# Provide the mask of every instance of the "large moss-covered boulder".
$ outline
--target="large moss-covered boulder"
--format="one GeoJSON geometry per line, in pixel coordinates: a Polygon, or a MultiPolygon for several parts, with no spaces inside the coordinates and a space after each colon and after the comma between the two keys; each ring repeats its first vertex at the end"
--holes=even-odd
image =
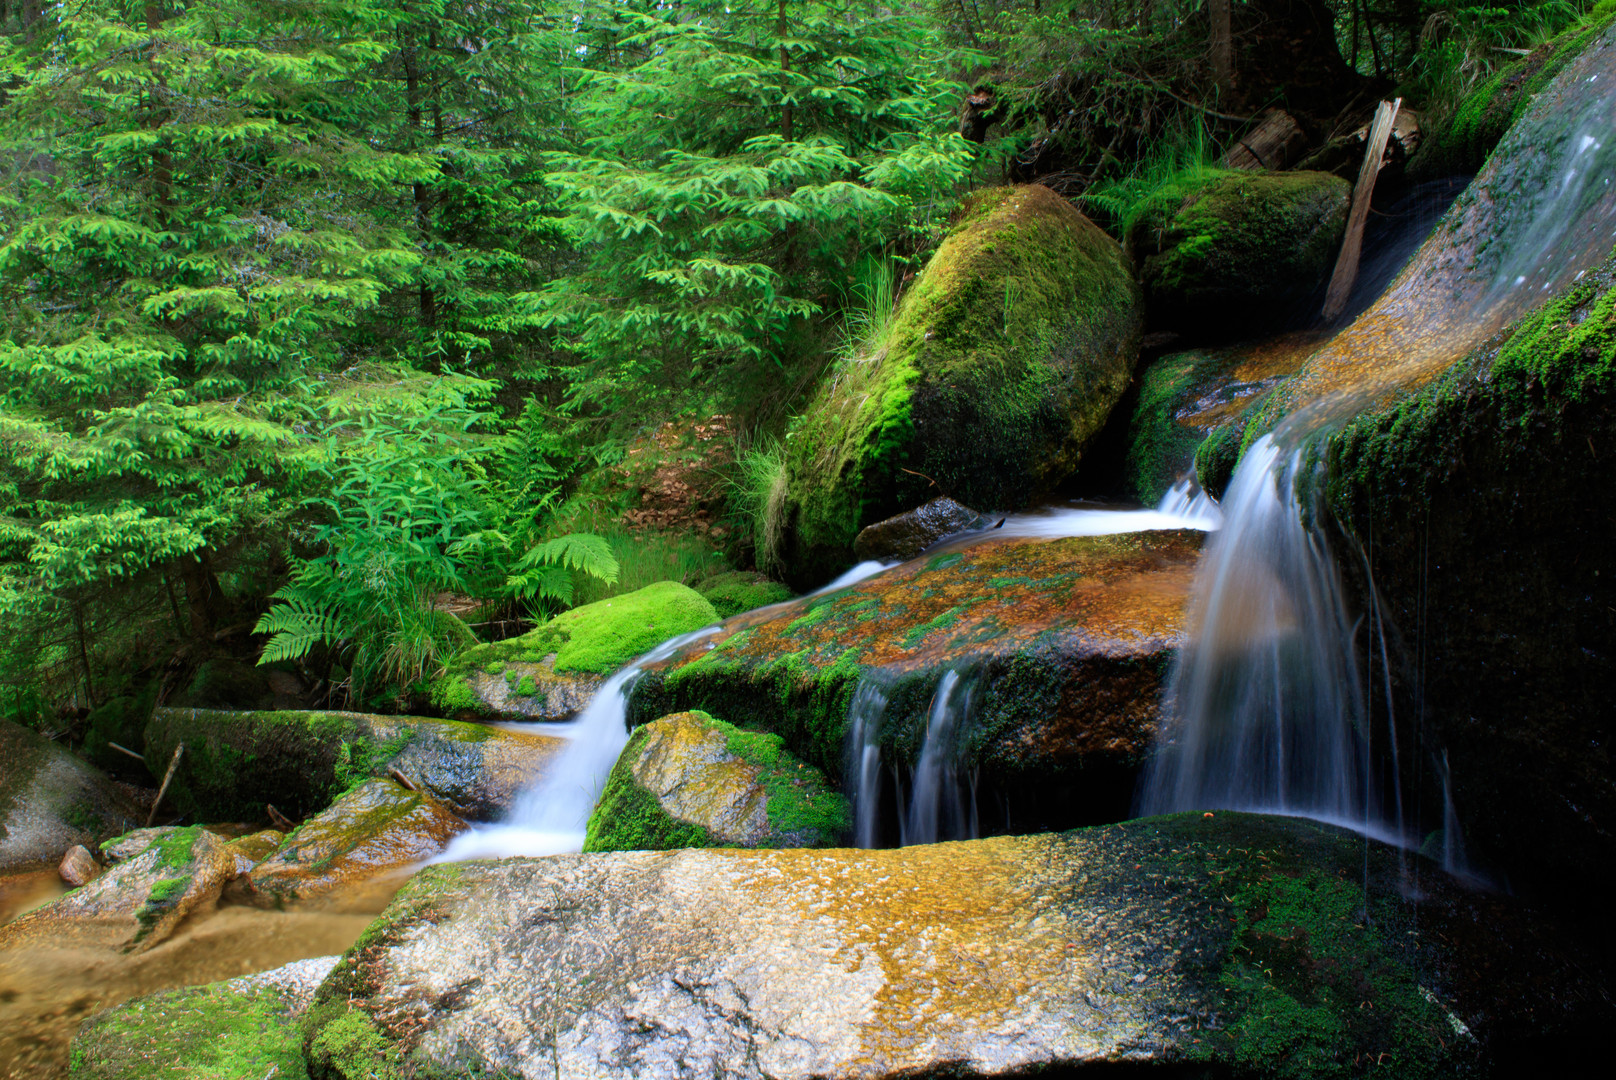
{"type": "Polygon", "coordinates": [[[1128,383],[1143,330],[1139,291],[1120,247],[1065,200],[1040,185],[979,192],[903,300],[883,336],[834,370],[789,439],[787,560],[792,584],[804,589],[819,586],[850,565],[854,538],[863,527],[945,494],[977,508],[1016,509],[1068,477],[1128,383]]]}
{"type": "Polygon", "coordinates": [[[649,667],[633,687],[628,718],[638,725],[686,709],[702,709],[747,728],[781,734],[789,750],[842,781],[853,700],[864,689],[864,737],[875,742],[888,765],[910,767],[920,758],[934,696],[944,675],[951,670],[974,687],[956,746],[960,768],[978,771],[982,811],[998,813],[1008,800],[1023,827],[1043,819],[1046,807],[1109,799],[1104,812],[1125,811],[1133,774],[1155,731],[1163,676],[1183,634],[1184,611],[1199,551],[1200,533],[1164,531],[1047,541],[995,539],[913,560],[846,588],[727,621],[720,631],[649,667]]]}
{"type": "Polygon", "coordinates": [[[677,851],[569,855],[430,868],[417,876],[322,985],[305,1021],[314,1075],[348,1080],[393,1075],[844,1077],[1068,1075],[1085,1066],[1108,1076],[1123,1062],[1179,1075],[1291,1077],[1514,1075],[1511,1064],[1557,1075],[1601,1045],[1614,1013],[1607,997],[1580,991],[1575,953],[1506,898],[1463,892],[1431,865],[1344,831],[1299,820],[1218,813],[1151,819],[1080,831],[885,850],[677,851]]]}
{"type": "MultiPolygon", "coordinates": [[[[1616,672],[1616,483],[1608,455],[1616,445],[1616,262],[1615,258],[1517,325],[1501,347],[1491,341],[1421,388],[1354,416],[1326,450],[1328,503],[1336,518],[1357,536],[1374,538],[1370,564],[1376,599],[1407,638],[1407,651],[1395,668],[1398,716],[1423,716],[1423,742],[1445,747],[1451,790],[1473,855],[1504,872],[1514,888],[1600,910],[1616,885],[1616,760],[1616,712],[1609,703],[1616,672]]],[[[1432,770],[1424,797],[1440,801],[1432,770]]]]}
{"type": "Polygon", "coordinates": [[[139,812],[131,799],[100,771],[37,732],[0,719],[0,872],[33,864],[56,864],[70,848],[79,845],[91,847],[136,825],[139,812]]]}
{"type": "Polygon", "coordinates": [[[1176,330],[1198,341],[1246,335],[1288,322],[1328,277],[1345,230],[1352,185],[1334,175],[1318,172],[1233,172],[1216,170],[1196,173],[1160,187],[1125,223],[1125,245],[1138,265],[1153,327],[1176,330]]]}
{"type": "Polygon", "coordinates": [[[645,850],[718,846],[759,847],[815,847],[835,844],[849,826],[846,798],[826,785],[823,774],[784,751],[780,735],[740,730],[703,712],[693,711],[668,716],[636,729],[612,770],[588,826],[584,851],[645,850]]]}
{"type": "Polygon", "coordinates": [[[69,1076],[74,1080],[308,1080],[303,1056],[300,1021],[317,988],[339,959],[334,956],[294,962],[270,971],[213,984],[157,993],[99,1013],[85,1021],[73,1041],[69,1076]]]}
{"type": "Polygon", "coordinates": [[[429,793],[405,788],[392,779],[366,781],[305,822],[231,887],[232,898],[261,906],[280,907],[293,903],[337,910],[378,910],[376,896],[389,897],[405,873],[443,851],[449,841],[469,826],[429,793]]]}
{"type": "Polygon", "coordinates": [[[293,819],[316,813],[357,782],[397,770],[471,819],[489,820],[508,810],[518,793],[535,779],[563,744],[557,738],[447,720],[340,712],[248,711],[158,708],[146,728],[147,763],[159,776],[179,743],[186,745],[167,798],[184,811],[206,820],[264,820],[266,802],[293,819]]]}
{"type": "Polygon", "coordinates": [[[237,862],[226,841],[201,826],[171,827],[141,829],[108,843],[102,851],[113,866],[90,882],[0,928],[0,949],[46,945],[68,936],[101,939],[101,943],[141,952],[165,940],[190,912],[211,906],[238,871],[237,862]]]}
{"type": "Polygon", "coordinates": [[[562,720],[585,707],[604,678],[669,638],[713,625],[721,618],[711,602],[691,588],[676,581],[662,581],[632,592],[568,610],[522,636],[474,647],[458,655],[433,686],[433,701],[451,716],[516,720],[562,720]]]}

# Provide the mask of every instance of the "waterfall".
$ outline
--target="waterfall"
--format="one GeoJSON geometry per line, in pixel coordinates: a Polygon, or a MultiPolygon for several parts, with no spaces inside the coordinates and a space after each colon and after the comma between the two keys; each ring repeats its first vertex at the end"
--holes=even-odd
{"type": "Polygon", "coordinates": [[[968,680],[962,681],[957,671],[951,669],[942,676],[935,691],[925,731],[921,756],[914,769],[908,809],[900,839],[901,846],[932,843],[945,839],[974,839],[978,836],[974,799],[974,783],[962,784],[957,762],[957,736],[964,720],[969,715],[974,685],[968,680]]]}
{"type": "MultiPolygon", "coordinates": [[[[1367,702],[1354,651],[1355,624],[1348,616],[1333,558],[1302,493],[1319,489],[1307,452],[1350,416],[1399,389],[1417,387],[1609,256],[1616,241],[1616,77],[1616,31],[1558,75],[1493,153],[1486,167],[1383,297],[1313,357],[1285,391],[1292,412],[1276,432],[1257,441],[1240,461],[1223,505],[1224,525],[1205,549],[1191,604],[1189,641],[1169,681],[1157,748],[1140,786],[1139,809],[1145,813],[1224,808],[1309,816],[1402,841],[1397,801],[1388,815],[1378,803],[1367,702]]],[[[1444,790],[1444,864],[1456,872],[1464,859],[1444,753],[1437,758],[1444,790]]],[[[1369,664],[1387,662],[1379,607],[1371,613],[1369,664]]],[[[1391,759],[1398,748],[1388,714],[1391,759]]]]}
{"type": "Polygon", "coordinates": [[[881,771],[882,766],[879,741],[880,725],[888,700],[886,682],[878,678],[866,677],[859,684],[849,708],[849,726],[847,775],[851,786],[854,817],[854,843],[859,849],[876,847],[881,771]]]}
{"type": "Polygon", "coordinates": [[[1348,617],[1334,558],[1322,535],[1311,528],[1295,493],[1306,463],[1303,449],[1284,451],[1272,437],[1263,437],[1247,452],[1224,499],[1225,523],[1206,548],[1190,613],[1190,643],[1179,658],[1165,695],[1163,739],[1142,783],[1140,811],[1151,814],[1187,809],[1221,808],[1308,816],[1394,836],[1398,825],[1381,820],[1367,780],[1369,761],[1363,741],[1364,702],[1348,617]]]}
{"type": "Polygon", "coordinates": [[[456,837],[435,862],[454,862],[468,859],[551,855],[582,850],[587,824],[608,775],[628,739],[627,710],[631,688],[645,665],[665,659],[685,646],[717,631],[716,625],[672,638],[615,673],[596,693],[586,708],[571,722],[545,729],[568,740],[566,747],[546,766],[541,778],[520,794],[505,822],[476,827],[456,837]]]}

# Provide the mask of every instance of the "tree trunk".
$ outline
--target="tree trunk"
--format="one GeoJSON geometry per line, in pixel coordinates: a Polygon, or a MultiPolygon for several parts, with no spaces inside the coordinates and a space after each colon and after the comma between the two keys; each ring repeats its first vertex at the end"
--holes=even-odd
{"type": "Polygon", "coordinates": [[[1343,314],[1358,272],[1362,238],[1374,187],[1401,102],[1400,98],[1379,105],[1369,133],[1365,155],[1354,191],[1351,209],[1341,251],[1334,269],[1321,314],[1326,321],[1332,321],[1343,314]]]}
{"type": "Polygon", "coordinates": [[[209,553],[205,549],[190,557],[183,557],[178,560],[177,567],[185,592],[193,637],[209,640],[228,616],[228,608],[223,591],[212,569],[209,553]]]}
{"type": "Polygon", "coordinates": [[[1208,0],[1211,24],[1210,36],[1211,58],[1215,83],[1218,89],[1220,106],[1227,107],[1234,88],[1232,42],[1231,0],[1208,0]]]}

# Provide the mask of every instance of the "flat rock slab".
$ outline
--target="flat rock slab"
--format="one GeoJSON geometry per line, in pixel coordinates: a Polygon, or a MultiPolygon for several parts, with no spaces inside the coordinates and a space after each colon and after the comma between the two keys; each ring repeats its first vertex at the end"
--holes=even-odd
{"type": "Polygon", "coordinates": [[[312,1073],[354,1079],[391,1070],[545,1077],[800,1077],[975,1076],[1123,1061],[1198,1064],[1266,1075],[1313,1075],[1379,1055],[1393,1073],[1451,1075],[1522,1035],[1552,1039],[1611,1010],[1563,995],[1565,961],[1498,901],[1458,893],[1424,864],[1418,920],[1403,896],[1406,864],[1378,845],[1367,856],[1361,838],[1307,822],[1220,813],[1214,821],[1189,814],[1074,832],[876,851],[834,850],[632,852],[441,866],[420,873],[322,985],[309,1016],[312,1073]]]}
{"type": "Polygon", "coordinates": [[[833,776],[841,775],[850,704],[861,682],[877,684],[886,703],[880,734],[887,759],[917,759],[934,689],[950,668],[975,680],[977,706],[963,733],[962,760],[1002,777],[1048,774],[1090,763],[1136,765],[1148,748],[1157,722],[1162,676],[1183,635],[1184,615],[1203,533],[1176,530],[1054,540],[995,539],[908,562],[844,589],[727,620],[719,632],[650,667],[632,690],[630,722],[643,723],[673,712],[700,708],[734,724],[780,732],[792,750],[833,776]]]}

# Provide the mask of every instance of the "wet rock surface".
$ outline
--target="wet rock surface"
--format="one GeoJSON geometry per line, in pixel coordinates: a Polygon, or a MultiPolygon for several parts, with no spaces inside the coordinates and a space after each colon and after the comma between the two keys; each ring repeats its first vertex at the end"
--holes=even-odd
{"type": "Polygon", "coordinates": [[[224,840],[200,826],[176,827],[171,826],[137,830],[105,846],[103,853],[111,867],[86,885],[24,915],[0,929],[0,949],[46,944],[58,935],[91,931],[126,951],[144,951],[165,940],[190,912],[215,904],[225,885],[238,875],[237,861],[224,840]]]}
{"type": "Polygon", "coordinates": [[[35,732],[9,721],[0,720],[0,871],[36,864],[55,865],[74,845],[92,846],[137,824],[138,808],[108,777],[78,757],[35,732]]]}
{"type": "Polygon", "coordinates": [[[63,880],[71,887],[80,887],[88,883],[100,874],[101,868],[89,851],[83,845],[77,845],[66,853],[58,867],[58,872],[63,880]]]}
{"type": "Polygon", "coordinates": [[[698,711],[672,715],[636,729],[614,767],[590,822],[584,851],[659,850],[683,847],[825,847],[837,841],[848,826],[848,809],[843,795],[827,787],[821,773],[784,752],[778,735],[742,731],[698,711]]]}
{"type": "Polygon", "coordinates": [[[175,990],[140,998],[89,1018],[74,1038],[70,1077],[91,1080],[171,1080],[212,1075],[231,1080],[302,1080],[308,1075],[304,1065],[299,1021],[312,1001],[315,990],[339,959],[335,956],[298,961],[270,971],[200,987],[175,990]]]}
{"type": "Polygon", "coordinates": [[[792,751],[837,779],[842,774],[850,703],[862,681],[878,682],[885,701],[881,738],[888,761],[916,759],[934,691],[943,672],[956,669],[976,679],[980,703],[961,735],[961,761],[999,778],[1042,778],[1086,765],[1136,764],[1153,735],[1163,672],[1183,633],[1184,610],[1202,534],[1164,531],[1049,541],[992,540],[908,562],[856,585],[727,622],[718,633],[647,669],[630,697],[630,723],[644,723],[675,711],[697,708],[744,727],[778,732],[792,751]]]}
{"type": "Polygon", "coordinates": [[[584,709],[605,680],[603,676],[587,673],[559,673],[555,671],[555,653],[535,662],[514,659],[489,662],[483,669],[471,668],[460,675],[460,692],[470,697],[462,703],[457,695],[454,704],[446,706],[456,718],[556,722],[566,720],[584,709]]]}
{"type": "MultiPolygon", "coordinates": [[[[1182,476],[1195,474],[1202,487],[1220,496],[1237,457],[1247,410],[1296,371],[1329,337],[1329,332],[1305,331],[1279,335],[1266,341],[1172,353],[1153,361],[1140,377],[1140,393],[1129,426],[1126,462],[1127,482],[1132,496],[1147,505],[1155,505],[1182,476]],[[1231,444],[1232,455],[1223,469],[1204,461],[1198,451],[1214,433],[1231,444]]],[[[1219,455],[1211,452],[1205,456],[1215,462],[1219,455]]]]}
{"type": "Polygon", "coordinates": [[[1129,1061],[1271,1077],[1347,1074],[1367,1059],[1397,1075],[1449,1075],[1487,1067],[1527,1044],[1545,1069],[1590,1045],[1592,1024],[1609,1022],[1610,1004],[1566,991],[1566,954],[1505,901],[1459,890],[1429,866],[1341,831],[1297,820],[1197,813],[1074,832],[876,851],[680,852],[565,856],[435,868],[420,874],[323,983],[307,1019],[312,1072],[345,1079],[407,1070],[546,1076],[880,1077],[940,1073],[965,1077],[1129,1061]]]}
{"type": "Polygon", "coordinates": [[[540,773],[562,743],[553,737],[440,719],[334,712],[251,712],[159,708],[145,732],[149,759],[166,762],[177,742],[186,746],[169,795],[180,807],[206,820],[263,820],[267,803],[294,818],[318,812],[357,779],[386,775],[393,768],[473,820],[497,818],[540,773]]]}
{"type": "Polygon", "coordinates": [[[934,499],[912,510],[866,527],[858,533],[853,546],[855,554],[859,560],[904,561],[914,558],[932,544],[953,533],[992,525],[991,519],[946,497],[934,499]]]}
{"type": "Polygon", "coordinates": [[[274,907],[294,902],[337,910],[374,910],[373,890],[397,888],[391,876],[407,874],[418,864],[440,853],[450,840],[469,826],[429,793],[408,790],[391,779],[366,781],[299,827],[230,888],[233,900],[274,907]]]}

